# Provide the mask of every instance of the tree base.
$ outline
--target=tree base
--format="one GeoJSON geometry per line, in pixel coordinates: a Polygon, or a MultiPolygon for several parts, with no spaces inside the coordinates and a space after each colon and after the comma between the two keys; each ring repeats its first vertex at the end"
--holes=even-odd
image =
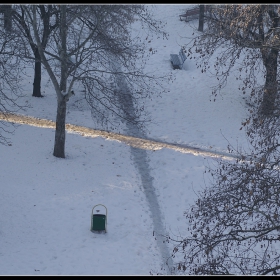
{"type": "Polygon", "coordinates": [[[31,95],[34,97],[45,97],[42,95],[31,95]]]}

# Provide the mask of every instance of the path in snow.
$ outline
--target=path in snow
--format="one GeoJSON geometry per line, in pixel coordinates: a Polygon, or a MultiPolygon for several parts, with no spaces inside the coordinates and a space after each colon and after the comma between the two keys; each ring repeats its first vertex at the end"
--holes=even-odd
{"type": "MultiPolygon", "coordinates": [[[[224,152],[217,151],[205,149],[194,147],[188,145],[175,143],[170,143],[149,138],[144,138],[133,136],[126,135],[89,128],[70,124],[66,124],[66,130],[70,133],[74,133],[82,135],[82,136],[95,138],[96,137],[102,137],[111,140],[121,141],[122,142],[133,147],[146,150],[151,150],[155,151],[164,148],[171,149],[183,153],[188,153],[199,156],[198,155],[206,157],[220,157],[228,160],[237,158],[237,155],[231,154],[224,152]]],[[[6,114],[0,113],[0,121],[5,121],[13,123],[29,125],[38,127],[49,128],[55,129],[55,122],[50,120],[45,119],[41,119],[34,117],[29,116],[12,114],[8,113],[6,114]]]]}
{"type": "MultiPolygon", "coordinates": [[[[156,239],[157,245],[161,254],[163,262],[163,268],[166,270],[167,274],[172,274],[171,268],[173,267],[173,261],[169,249],[165,240],[167,235],[163,223],[164,217],[161,212],[156,193],[155,189],[153,185],[153,178],[151,174],[149,162],[146,150],[137,148],[135,147],[131,147],[131,152],[133,161],[135,166],[139,173],[146,198],[150,211],[150,216],[153,223],[154,235],[156,239]]],[[[123,75],[117,76],[118,95],[119,101],[118,99],[119,104],[123,107],[125,115],[126,120],[135,120],[136,118],[135,109],[131,93],[128,87],[123,75]]],[[[135,123],[130,122],[126,121],[127,133],[139,137],[146,138],[135,123]]],[[[119,73],[123,72],[117,60],[113,58],[111,67],[115,72],[119,73]]]]}

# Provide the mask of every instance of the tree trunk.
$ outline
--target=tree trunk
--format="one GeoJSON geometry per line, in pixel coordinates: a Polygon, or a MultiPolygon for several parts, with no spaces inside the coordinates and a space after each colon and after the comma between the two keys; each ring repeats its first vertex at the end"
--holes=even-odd
{"type": "Polygon", "coordinates": [[[12,25],[12,6],[10,5],[5,5],[4,12],[4,29],[7,31],[11,31],[12,25]]]}
{"type": "Polygon", "coordinates": [[[203,32],[204,26],[204,5],[202,4],[200,5],[199,6],[199,22],[198,31],[203,32]]]}
{"type": "Polygon", "coordinates": [[[66,7],[62,5],[60,8],[61,12],[60,25],[60,30],[61,48],[60,52],[61,64],[61,72],[60,89],[60,93],[58,94],[56,124],[55,140],[54,151],[53,156],[61,158],[65,158],[65,136],[66,108],[66,104],[67,100],[66,96],[67,78],[67,68],[66,45],[67,30],[66,19],[66,7]]]}
{"type": "Polygon", "coordinates": [[[66,133],[65,133],[66,113],[66,102],[65,98],[60,99],[62,100],[58,100],[57,105],[56,127],[55,136],[55,140],[53,156],[61,158],[65,158],[65,137],[66,133]]]}
{"type": "Polygon", "coordinates": [[[277,63],[278,51],[276,50],[271,50],[266,52],[262,51],[263,63],[266,69],[266,78],[265,82],[263,98],[261,106],[261,113],[264,115],[271,115],[273,112],[278,89],[277,84],[277,63]]]}
{"type": "Polygon", "coordinates": [[[66,9],[65,5],[60,7],[61,11],[60,28],[61,49],[60,51],[61,67],[61,75],[60,86],[60,90],[65,92],[66,94],[67,80],[67,53],[66,55],[67,49],[66,43],[67,39],[67,33],[66,14],[66,9]]]}
{"type": "Polygon", "coordinates": [[[34,54],[35,56],[35,64],[34,79],[33,88],[33,92],[32,96],[37,97],[44,97],[41,94],[41,59],[37,47],[36,50],[34,54]]]}

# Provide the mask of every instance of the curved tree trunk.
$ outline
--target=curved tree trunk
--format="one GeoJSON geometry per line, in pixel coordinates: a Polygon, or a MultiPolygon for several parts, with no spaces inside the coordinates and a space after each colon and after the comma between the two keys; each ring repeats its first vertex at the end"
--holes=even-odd
{"type": "Polygon", "coordinates": [[[60,158],[65,158],[65,142],[66,134],[65,130],[66,114],[66,102],[65,98],[60,99],[62,100],[58,100],[57,107],[56,123],[55,138],[54,150],[53,155],[60,158]]]}
{"type": "Polygon", "coordinates": [[[35,57],[35,66],[34,77],[33,88],[33,92],[32,96],[37,97],[43,97],[43,95],[41,93],[41,59],[37,47],[34,53],[35,57]]]}
{"type": "Polygon", "coordinates": [[[271,115],[273,112],[278,89],[277,86],[277,64],[278,50],[274,49],[266,52],[264,51],[262,52],[263,62],[266,69],[266,78],[265,82],[263,98],[261,106],[261,113],[264,115],[271,115]]]}

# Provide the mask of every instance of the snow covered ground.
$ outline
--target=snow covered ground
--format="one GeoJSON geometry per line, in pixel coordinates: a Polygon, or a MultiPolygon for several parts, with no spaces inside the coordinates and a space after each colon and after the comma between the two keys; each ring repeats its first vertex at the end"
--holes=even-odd
{"type": "MultiPolygon", "coordinates": [[[[12,146],[0,146],[1,185],[0,210],[0,275],[145,275],[170,272],[161,269],[166,257],[172,250],[172,245],[164,243],[161,234],[185,235],[187,226],[183,214],[184,210],[196,200],[197,192],[207,185],[208,175],[204,174],[205,166],[211,164],[212,158],[198,154],[185,153],[179,150],[146,145],[146,149],[133,147],[121,141],[99,136],[92,137],[68,132],[66,138],[66,159],[61,159],[53,157],[54,129],[24,125],[19,125],[14,134],[10,136],[12,146]],[[107,233],[94,233],[90,231],[92,208],[98,204],[104,204],[106,209],[99,205],[96,209],[105,214],[107,208],[107,233]]],[[[147,138],[176,144],[187,145],[212,151],[227,152],[228,141],[235,146],[246,145],[245,130],[239,130],[242,121],[246,116],[246,105],[233,76],[216,101],[211,101],[211,85],[215,84],[215,79],[197,69],[193,60],[187,60],[184,65],[184,70],[173,70],[169,58],[170,53],[178,53],[181,45],[187,43],[193,31],[191,25],[179,20],[179,15],[186,9],[186,5],[155,5],[154,9],[155,17],[166,22],[166,30],[169,34],[168,40],[153,40],[151,45],[156,51],[149,63],[149,70],[162,74],[172,73],[176,81],[165,85],[170,91],[163,96],[153,98],[146,108],[154,120],[147,127],[148,131],[147,138]]],[[[56,96],[45,71],[43,78],[43,98],[32,98],[33,69],[30,70],[30,80],[26,79],[24,103],[30,105],[29,110],[21,114],[54,121],[56,116],[56,96]]],[[[84,102],[80,100],[81,96],[77,94],[69,101],[66,123],[98,129],[91,118],[90,111],[84,102]]],[[[199,24],[196,20],[190,23],[196,28],[199,24]]]]}

